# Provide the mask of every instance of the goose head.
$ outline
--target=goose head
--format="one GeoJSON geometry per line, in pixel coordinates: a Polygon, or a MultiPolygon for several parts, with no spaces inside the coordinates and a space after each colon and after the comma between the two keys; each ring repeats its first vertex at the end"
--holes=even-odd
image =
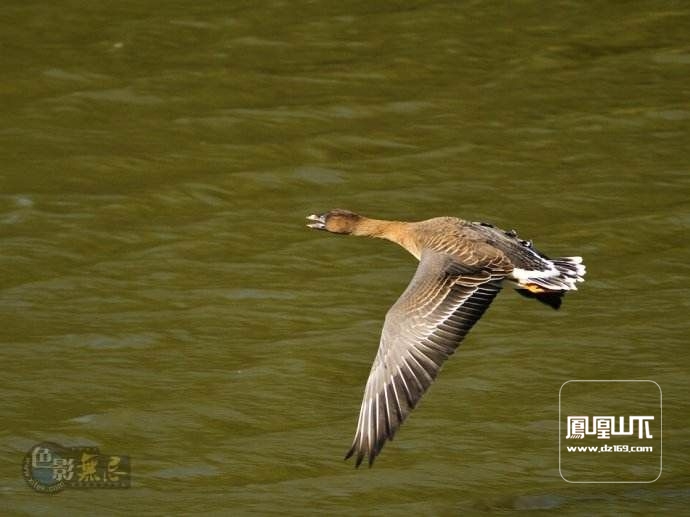
{"type": "Polygon", "coordinates": [[[357,226],[363,218],[359,215],[351,211],[340,209],[334,209],[322,214],[312,214],[307,217],[307,226],[312,229],[323,230],[339,234],[350,234],[354,232],[357,226]]]}

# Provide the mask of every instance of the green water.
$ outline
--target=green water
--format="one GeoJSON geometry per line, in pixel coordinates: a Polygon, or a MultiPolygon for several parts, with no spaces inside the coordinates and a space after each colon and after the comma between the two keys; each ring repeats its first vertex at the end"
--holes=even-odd
{"type": "Polygon", "coordinates": [[[64,0],[50,3],[3,2],[0,41],[2,124],[0,128],[0,359],[0,508],[12,515],[287,513],[447,515],[513,511],[611,515],[681,513],[689,507],[688,346],[690,191],[690,6],[685,2],[242,2],[90,3],[64,0]],[[415,271],[414,259],[389,243],[307,231],[303,216],[336,207],[348,208],[374,217],[415,220],[448,214],[516,229],[549,255],[582,255],[588,267],[587,282],[556,312],[506,291],[496,300],[372,470],[341,461],[353,435],[363,386],[376,349],[383,316],[415,271]],[[560,477],[558,463],[558,392],[569,379],[652,379],[664,393],[663,474],[652,484],[568,484],[560,477]],[[68,490],[53,497],[32,492],[21,477],[22,456],[44,439],[66,445],[90,445],[132,457],[132,487],[127,490],[68,490]]]}

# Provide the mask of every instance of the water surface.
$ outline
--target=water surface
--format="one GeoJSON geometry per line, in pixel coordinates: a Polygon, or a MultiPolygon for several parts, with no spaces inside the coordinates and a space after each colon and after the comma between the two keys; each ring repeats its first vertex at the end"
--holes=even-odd
{"type": "Polygon", "coordinates": [[[583,514],[679,512],[689,506],[687,406],[690,194],[689,8],[683,1],[623,4],[440,2],[173,2],[154,7],[132,1],[107,6],[62,0],[29,9],[17,2],[3,3],[1,168],[0,179],[0,307],[2,351],[0,470],[2,507],[13,514],[210,513],[444,514],[520,510],[583,514]],[[303,216],[337,206],[392,220],[454,215],[516,229],[550,255],[583,254],[589,279],[558,313],[507,292],[497,299],[373,469],[355,469],[341,460],[353,435],[361,395],[385,313],[413,275],[414,259],[388,243],[338,237],[305,230],[303,216]],[[558,472],[558,389],[568,379],[654,379],[664,391],[664,472],[659,480],[649,485],[568,485],[558,472]],[[51,498],[32,492],[20,477],[21,458],[32,445],[45,439],[69,445],[91,445],[132,457],[133,485],[129,490],[68,491],[51,498]]]}

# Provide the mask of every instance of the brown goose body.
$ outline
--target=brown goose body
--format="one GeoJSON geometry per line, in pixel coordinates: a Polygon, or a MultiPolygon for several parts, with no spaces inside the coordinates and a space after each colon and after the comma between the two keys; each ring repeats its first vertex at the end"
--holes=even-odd
{"type": "Polygon", "coordinates": [[[420,261],[416,272],[407,288],[387,313],[378,350],[366,385],[354,440],[346,458],[355,455],[358,467],[366,455],[371,464],[387,440],[391,438],[434,380],[443,363],[455,350],[470,329],[483,314],[500,290],[505,280],[512,283],[522,295],[533,297],[557,309],[566,290],[576,290],[576,283],[584,280],[585,268],[580,257],[550,259],[533,248],[531,242],[520,239],[514,231],[504,231],[486,223],[471,222],[452,217],[442,217],[416,222],[387,221],[367,218],[345,210],[336,209],[324,214],[308,216],[309,227],[334,233],[383,238],[401,245],[420,261]]]}

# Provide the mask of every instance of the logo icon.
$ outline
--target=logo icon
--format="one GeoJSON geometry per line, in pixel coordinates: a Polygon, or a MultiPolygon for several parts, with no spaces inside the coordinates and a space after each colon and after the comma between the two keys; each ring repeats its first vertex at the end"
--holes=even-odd
{"type": "Polygon", "coordinates": [[[55,493],[67,488],[129,488],[131,479],[129,456],[100,454],[98,448],[85,446],[67,447],[51,442],[44,442],[34,446],[27,452],[23,462],[23,475],[30,487],[39,492],[50,493],[55,493]]]}
{"type": "Polygon", "coordinates": [[[628,421],[628,431],[625,430],[625,423],[623,415],[619,419],[618,429],[616,428],[615,417],[611,416],[593,416],[593,429],[590,431],[588,416],[568,416],[568,433],[565,439],[584,439],[586,435],[596,435],[598,439],[609,439],[613,436],[633,436],[636,421],[638,424],[638,439],[646,438],[649,439],[653,438],[650,432],[650,421],[654,420],[655,416],[629,416],[628,421]]]}
{"type": "Polygon", "coordinates": [[[559,392],[559,469],[562,479],[570,483],[652,483],[660,477],[662,470],[662,392],[658,384],[650,380],[570,380],[563,384],[559,392]]]}

